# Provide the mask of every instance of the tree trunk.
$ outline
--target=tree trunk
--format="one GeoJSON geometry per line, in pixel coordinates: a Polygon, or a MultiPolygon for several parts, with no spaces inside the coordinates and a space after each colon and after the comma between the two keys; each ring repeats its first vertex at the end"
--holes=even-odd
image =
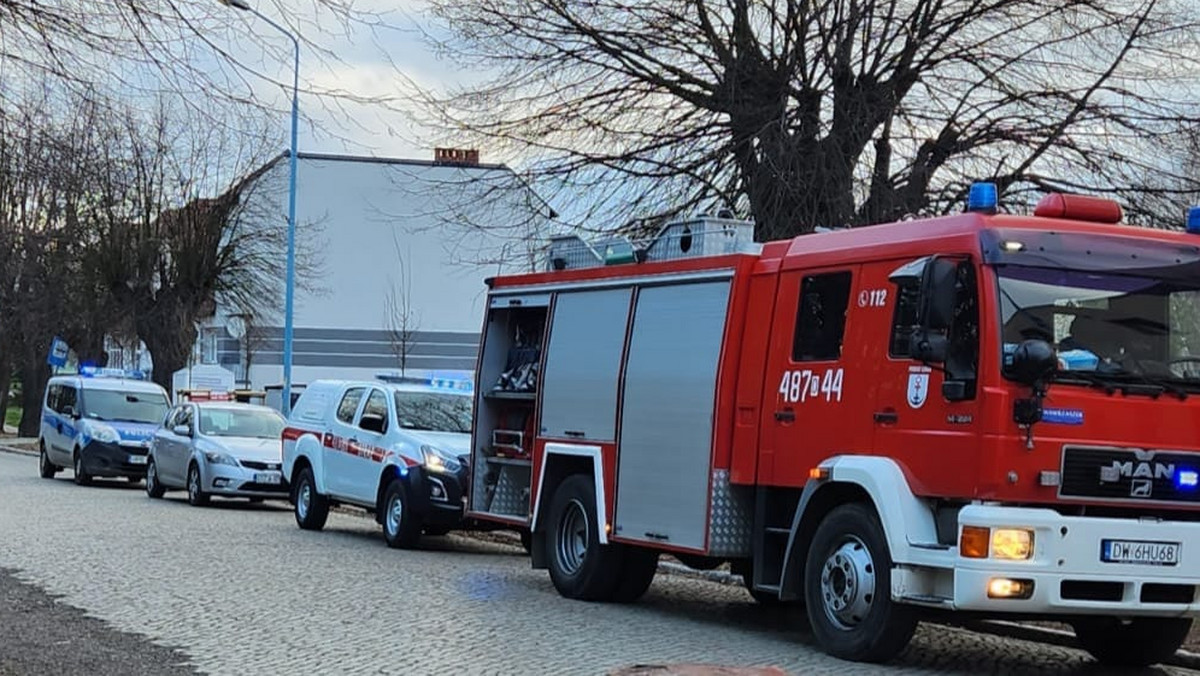
{"type": "Polygon", "coordinates": [[[10,392],[12,384],[12,378],[13,372],[11,358],[7,356],[0,361],[0,426],[3,425],[7,415],[7,411],[10,401],[10,392]]]}
{"type": "Polygon", "coordinates": [[[164,388],[174,399],[173,384],[173,375],[178,371],[187,367],[195,340],[195,330],[184,331],[179,335],[171,335],[169,331],[147,332],[140,336],[152,358],[152,380],[164,388]]]}
{"type": "Polygon", "coordinates": [[[23,409],[18,431],[19,437],[37,437],[39,433],[43,399],[46,387],[50,374],[49,368],[44,360],[35,355],[31,357],[27,355],[25,362],[21,369],[21,374],[23,386],[22,393],[22,405],[23,409]]]}

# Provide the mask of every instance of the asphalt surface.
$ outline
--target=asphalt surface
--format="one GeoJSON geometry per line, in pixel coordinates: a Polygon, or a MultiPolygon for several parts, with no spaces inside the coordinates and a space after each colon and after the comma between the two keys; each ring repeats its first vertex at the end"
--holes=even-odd
{"type": "Polygon", "coordinates": [[[187,664],[188,656],[159,645],[144,637],[115,630],[101,620],[87,616],[80,610],[64,604],[34,586],[20,582],[11,570],[0,569],[0,676],[22,676],[40,674],[82,675],[87,674],[115,674],[181,676],[198,673],[187,664]]]}
{"type": "MultiPolygon", "coordinates": [[[[417,551],[389,550],[373,520],[333,513],[324,533],[299,531],[286,504],[228,502],[192,509],[178,492],[155,501],[122,481],[88,488],[74,487],[66,470],[54,480],[38,479],[36,457],[0,453],[0,568],[17,569],[20,579],[60,598],[54,603],[27,587],[13,586],[29,600],[0,608],[0,664],[11,673],[171,673],[187,661],[202,673],[465,674],[606,674],[637,664],[699,663],[735,666],[774,666],[790,674],[1104,674],[1081,650],[931,624],[921,626],[909,649],[889,666],[841,662],[818,652],[802,614],[758,607],[743,589],[682,575],[660,574],[642,602],[629,605],[588,604],[560,598],[544,571],[534,571],[518,548],[464,536],[428,538],[417,551]],[[130,634],[147,636],[159,646],[177,646],[186,656],[147,643],[130,634]],[[12,627],[24,623],[34,628],[17,634],[12,627]],[[104,624],[80,616],[73,606],[104,624]]],[[[1180,667],[1163,667],[1139,673],[1156,674],[1200,673],[1180,667]]]]}

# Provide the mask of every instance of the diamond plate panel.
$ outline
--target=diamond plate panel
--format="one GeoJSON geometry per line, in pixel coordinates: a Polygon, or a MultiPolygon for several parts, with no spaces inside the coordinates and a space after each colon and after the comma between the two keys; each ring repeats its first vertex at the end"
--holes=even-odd
{"type": "Polygon", "coordinates": [[[517,516],[523,518],[527,517],[529,506],[529,484],[530,472],[529,468],[502,465],[488,512],[517,516]]]}
{"type": "Polygon", "coordinates": [[[736,557],[750,556],[752,551],[753,500],[751,495],[742,489],[731,486],[728,470],[718,469],[713,471],[711,486],[711,510],[709,526],[709,556],[736,557]]]}

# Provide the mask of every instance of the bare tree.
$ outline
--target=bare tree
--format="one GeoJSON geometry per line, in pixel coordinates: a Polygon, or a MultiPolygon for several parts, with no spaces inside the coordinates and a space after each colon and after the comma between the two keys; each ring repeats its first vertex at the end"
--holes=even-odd
{"type": "Polygon", "coordinates": [[[389,343],[395,355],[398,359],[402,376],[406,375],[408,360],[411,355],[419,325],[419,315],[412,303],[412,277],[407,262],[411,254],[401,250],[399,235],[393,230],[393,238],[399,278],[397,279],[389,275],[389,284],[385,296],[385,318],[389,343]]]}
{"type": "Polygon", "coordinates": [[[727,207],[755,218],[759,239],[789,236],[821,226],[851,225],[954,210],[974,179],[994,179],[1011,202],[1027,200],[1040,190],[1087,190],[1124,199],[1134,220],[1154,218],[1158,200],[1196,190],[1196,183],[1177,173],[1175,140],[1180,121],[1197,118],[1195,98],[1178,93],[1197,84],[1197,15],[1185,0],[763,0],[600,0],[578,4],[559,0],[429,0],[433,12],[453,34],[435,44],[464,68],[493,76],[442,95],[423,90],[422,117],[461,137],[467,130],[501,152],[526,159],[552,202],[574,205],[567,214],[581,224],[614,226],[700,208],[727,207]]]}

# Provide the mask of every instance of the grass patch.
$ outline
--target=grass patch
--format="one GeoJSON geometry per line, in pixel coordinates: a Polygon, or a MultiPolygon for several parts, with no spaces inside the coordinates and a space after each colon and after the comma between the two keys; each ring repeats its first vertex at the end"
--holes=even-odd
{"type": "Polygon", "coordinates": [[[19,425],[22,414],[22,408],[13,406],[10,405],[6,411],[5,420],[5,425],[15,428],[19,425]]]}

